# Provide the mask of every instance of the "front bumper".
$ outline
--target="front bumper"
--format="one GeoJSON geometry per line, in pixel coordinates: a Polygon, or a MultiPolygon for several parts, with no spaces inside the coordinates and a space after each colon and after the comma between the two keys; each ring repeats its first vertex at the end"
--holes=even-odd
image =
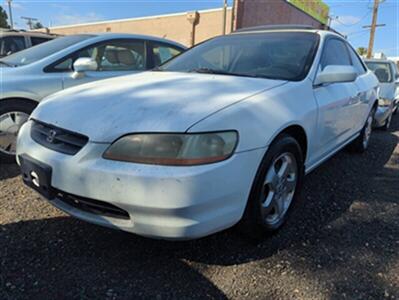
{"type": "Polygon", "coordinates": [[[71,215],[89,222],[151,237],[167,239],[191,239],[205,236],[232,226],[240,220],[243,214],[255,174],[266,149],[258,149],[236,154],[226,161],[202,166],[181,167],[146,165],[106,160],[101,157],[109,144],[88,143],[80,152],[73,156],[65,155],[46,148],[33,141],[30,136],[31,122],[27,122],[20,130],[17,146],[17,155],[25,154],[52,167],[51,186],[55,189],[77,196],[107,202],[129,213],[129,219],[116,218],[89,212],[78,208],[56,197],[50,203],[71,215]]]}
{"type": "Polygon", "coordinates": [[[377,110],[374,117],[374,126],[376,127],[380,127],[384,126],[387,119],[390,115],[392,112],[392,106],[378,106],[377,110]]]}

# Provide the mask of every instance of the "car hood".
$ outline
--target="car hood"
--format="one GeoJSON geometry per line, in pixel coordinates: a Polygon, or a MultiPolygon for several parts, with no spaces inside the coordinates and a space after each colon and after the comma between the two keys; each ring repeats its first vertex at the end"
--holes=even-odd
{"type": "Polygon", "coordinates": [[[139,74],[114,78],[83,85],[57,93],[45,99],[33,113],[32,118],[63,128],[86,135],[94,142],[111,142],[123,135],[136,132],[184,132],[195,123],[215,112],[255,94],[283,84],[285,81],[217,75],[190,73],[162,72],[147,72],[139,74]]]}

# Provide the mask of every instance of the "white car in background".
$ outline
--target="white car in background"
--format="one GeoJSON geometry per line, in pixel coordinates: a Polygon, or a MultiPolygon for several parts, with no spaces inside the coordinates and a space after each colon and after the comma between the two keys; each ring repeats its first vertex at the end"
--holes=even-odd
{"type": "Polygon", "coordinates": [[[260,237],[281,228],[301,188],[303,177],[345,146],[350,145],[354,151],[363,152],[368,146],[377,100],[378,80],[343,37],[332,32],[301,27],[286,26],[248,29],[212,39],[189,50],[154,71],[83,85],[50,96],[38,106],[27,123],[21,128],[17,145],[17,155],[25,183],[40,193],[55,206],[76,217],[97,224],[156,238],[169,239],[192,239],[208,235],[237,224],[249,234],[260,237]]]}
{"type": "Polygon", "coordinates": [[[378,59],[366,59],[365,62],[368,68],[374,72],[378,79],[380,83],[378,108],[375,117],[375,125],[378,127],[383,127],[386,131],[390,128],[392,117],[392,115],[396,113],[398,109],[399,103],[399,72],[396,65],[393,61],[378,59]]]}
{"type": "Polygon", "coordinates": [[[154,37],[138,35],[106,33],[107,34],[87,34],[62,37],[0,59],[0,161],[15,162],[15,142],[18,131],[22,124],[26,122],[31,112],[44,97],[61,90],[77,85],[97,80],[139,72],[154,68],[174,56],[184,51],[185,47],[174,42],[154,37]]]}

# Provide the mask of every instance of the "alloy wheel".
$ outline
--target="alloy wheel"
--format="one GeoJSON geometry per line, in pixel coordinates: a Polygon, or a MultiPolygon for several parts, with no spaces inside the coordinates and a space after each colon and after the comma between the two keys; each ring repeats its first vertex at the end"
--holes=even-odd
{"type": "Polygon", "coordinates": [[[24,123],[29,119],[29,115],[23,112],[14,111],[8,112],[4,114],[0,115],[0,152],[9,155],[16,155],[16,140],[19,130],[24,123]]]}
{"type": "Polygon", "coordinates": [[[368,117],[365,128],[363,138],[363,146],[365,150],[368,146],[368,145],[370,138],[372,130],[373,117],[371,113],[368,117]]]}
{"type": "Polygon", "coordinates": [[[264,221],[267,225],[274,225],[279,223],[285,216],[289,208],[294,197],[298,179],[298,168],[297,161],[294,155],[291,153],[286,152],[277,157],[270,166],[266,174],[263,191],[262,214],[264,221]]]}

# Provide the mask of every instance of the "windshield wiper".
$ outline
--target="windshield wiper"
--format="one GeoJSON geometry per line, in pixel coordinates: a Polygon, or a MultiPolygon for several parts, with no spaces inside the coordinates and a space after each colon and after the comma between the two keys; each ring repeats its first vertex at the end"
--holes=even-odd
{"type": "Polygon", "coordinates": [[[254,74],[246,74],[230,72],[221,70],[217,70],[209,68],[200,68],[196,69],[193,69],[188,72],[202,73],[207,74],[226,75],[234,76],[247,77],[259,78],[263,78],[264,77],[254,74]]]}

